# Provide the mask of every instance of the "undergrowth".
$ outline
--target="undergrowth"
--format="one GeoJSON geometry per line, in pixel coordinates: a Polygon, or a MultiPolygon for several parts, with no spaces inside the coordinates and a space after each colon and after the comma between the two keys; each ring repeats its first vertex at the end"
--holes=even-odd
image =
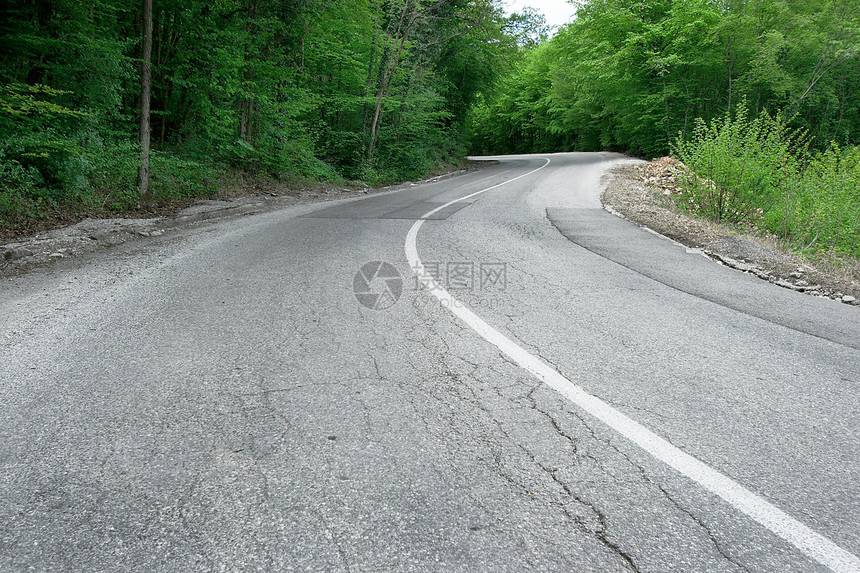
{"type": "Polygon", "coordinates": [[[810,139],[806,132],[790,128],[787,121],[779,115],[774,117],[763,111],[754,119],[743,109],[707,123],[699,119],[689,140],[677,138],[672,153],[688,167],[682,179],[683,192],[676,197],[684,209],[715,221],[749,228],[776,236],[801,253],[819,258],[860,257],[860,148],[854,146],[842,149],[833,142],[825,152],[810,152],[810,139]]]}

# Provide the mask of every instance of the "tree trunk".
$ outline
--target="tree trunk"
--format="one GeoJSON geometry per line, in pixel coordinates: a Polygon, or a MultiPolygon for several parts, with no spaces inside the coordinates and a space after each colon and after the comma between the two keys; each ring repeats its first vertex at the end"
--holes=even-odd
{"type": "Polygon", "coordinates": [[[370,137],[368,155],[368,165],[372,167],[380,123],[380,116],[383,102],[390,88],[390,81],[396,71],[411,28],[418,16],[420,5],[417,1],[404,29],[403,25],[409,8],[409,0],[407,0],[404,6],[395,36],[389,61],[382,78],[377,96],[376,104],[370,130],[370,137]]]}
{"type": "Polygon", "coordinates": [[[142,58],[141,91],[141,109],[140,132],[141,153],[137,184],[141,197],[145,197],[148,193],[149,177],[150,131],[150,101],[151,79],[152,35],[153,30],[152,7],[152,0],[143,0],[143,35],[142,58]]]}
{"type": "Polygon", "coordinates": [[[732,41],[730,37],[727,44],[726,51],[728,78],[728,110],[730,114],[732,109],[733,85],[733,66],[735,58],[735,55],[731,47],[732,41]]]}
{"type": "MultiPolygon", "coordinates": [[[[251,93],[241,100],[240,107],[240,131],[239,135],[240,139],[250,143],[252,139],[253,119],[254,109],[253,86],[253,81],[255,74],[252,68],[249,72],[246,68],[244,72],[244,77],[247,88],[251,93]]],[[[253,33],[258,15],[258,2],[255,0],[250,0],[248,7],[248,20],[246,24],[246,42],[250,42],[250,37],[253,33]]],[[[246,43],[245,54],[245,63],[246,67],[251,60],[249,54],[249,47],[246,43]]]]}
{"type": "MultiPolygon", "coordinates": [[[[368,132],[367,127],[369,119],[369,111],[368,102],[371,94],[371,90],[374,80],[376,65],[376,57],[378,37],[376,33],[374,33],[369,60],[367,82],[366,80],[362,117],[362,157],[367,157],[368,143],[368,132]]],[[[374,21],[374,32],[379,28],[379,16],[377,12],[374,21]]],[[[385,57],[382,54],[381,58],[385,57]]]]}
{"type": "Polygon", "coordinates": [[[372,167],[379,121],[385,90],[397,50],[397,44],[408,8],[408,0],[407,0],[403,8],[391,49],[388,62],[382,76],[377,94],[376,103],[370,129],[370,133],[367,162],[369,167],[372,167]]]}

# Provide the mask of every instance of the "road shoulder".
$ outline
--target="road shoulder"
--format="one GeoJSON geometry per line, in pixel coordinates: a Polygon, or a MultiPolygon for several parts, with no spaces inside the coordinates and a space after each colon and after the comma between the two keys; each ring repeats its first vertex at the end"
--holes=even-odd
{"type": "Polygon", "coordinates": [[[615,214],[691,248],[698,249],[717,263],[737,269],[779,286],[814,296],[832,299],[860,307],[860,284],[849,277],[824,271],[797,255],[783,250],[776,242],[749,234],[735,231],[708,221],[692,217],[676,208],[664,196],[664,191],[659,182],[647,184],[640,168],[634,165],[625,164],[611,169],[606,174],[605,188],[600,198],[605,208],[615,214]]]}

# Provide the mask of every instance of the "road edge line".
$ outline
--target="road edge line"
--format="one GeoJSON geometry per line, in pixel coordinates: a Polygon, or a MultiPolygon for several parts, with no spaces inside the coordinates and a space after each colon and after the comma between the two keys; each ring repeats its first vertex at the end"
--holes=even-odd
{"type": "Polygon", "coordinates": [[[574,404],[627,439],[650,455],[703,487],[795,547],[808,557],[837,573],[860,573],[860,559],[783,511],[773,504],[736,481],[680,449],[596,396],[592,395],[491,326],[440,286],[431,275],[427,274],[417,251],[417,235],[427,218],[451,205],[497,188],[537,172],[552,163],[549,158],[539,157],[547,162],[540,167],[509,180],[451,201],[424,214],[414,223],[407,234],[404,249],[411,268],[422,286],[426,288],[454,315],[522,368],[565,397],[574,404]]]}

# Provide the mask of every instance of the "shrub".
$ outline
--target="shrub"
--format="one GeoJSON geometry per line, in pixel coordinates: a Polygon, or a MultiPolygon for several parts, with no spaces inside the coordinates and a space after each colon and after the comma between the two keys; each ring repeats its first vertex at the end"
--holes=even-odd
{"type": "Polygon", "coordinates": [[[95,195],[99,197],[101,206],[110,211],[121,211],[137,204],[138,200],[138,192],[136,187],[137,173],[140,155],[139,149],[131,143],[123,143],[105,146],[96,152],[91,159],[92,167],[90,182],[94,190],[95,195]]]}
{"type": "Polygon", "coordinates": [[[0,229],[13,226],[22,220],[36,216],[39,203],[37,193],[39,174],[34,168],[27,169],[16,161],[5,156],[4,151],[0,146],[0,229]]]}
{"type": "Polygon", "coordinates": [[[833,143],[829,150],[813,157],[804,171],[792,193],[786,193],[768,225],[771,231],[780,233],[791,240],[797,248],[806,251],[816,251],[833,249],[840,254],[856,257],[860,257],[860,148],[854,147],[843,150],[833,143]]]}
{"type": "Polygon", "coordinates": [[[825,153],[810,154],[809,139],[805,131],[792,130],[779,115],[772,117],[765,111],[751,121],[743,108],[733,116],[728,114],[707,124],[699,118],[690,141],[677,138],[673,153],[688,167],[682,179],[683,191],[677,198],[684,208],[719,222],[745,225],[780,236],[796,249],[803,251],[833,251],[850,256],[860,256],[860,148],[840,149],[834,142],[825,153]]]}
{"type": "Polygon", "coordinates": [[[697,118],[691,141],[684,141],[680,136],[674,146],[674,154],[691,169],[683,180],[684,192],[682,196],[689,208],[718,222],[737,223],[752,221],[757,214],[770,211],[779,201],[784,189],[796,179],[808,149],[809,140],[805,132],[791,130],[778,114],[774,119],[765,111],[751,121],[743,106],[734,116],[728,114],[707,124],[697,118]]]}
{"type": "MultiPolygon", "coordinates": [[[[153,151],[150,157],[150,196],[148,201],[154,204],[166,204],[175,203],[185,199],[210,195],[215,191],[224,173],[224,169],[216,164],[185,158],[169,152],[153,151]]],[[[136,205],[141,200],[136,186],[140,156],[140,150],[136,145],[125,143],[103,147],[91,159],[93,166],[90,182],[98,199],[98,207],[113,211],[123,211],[136,205]]]]}

